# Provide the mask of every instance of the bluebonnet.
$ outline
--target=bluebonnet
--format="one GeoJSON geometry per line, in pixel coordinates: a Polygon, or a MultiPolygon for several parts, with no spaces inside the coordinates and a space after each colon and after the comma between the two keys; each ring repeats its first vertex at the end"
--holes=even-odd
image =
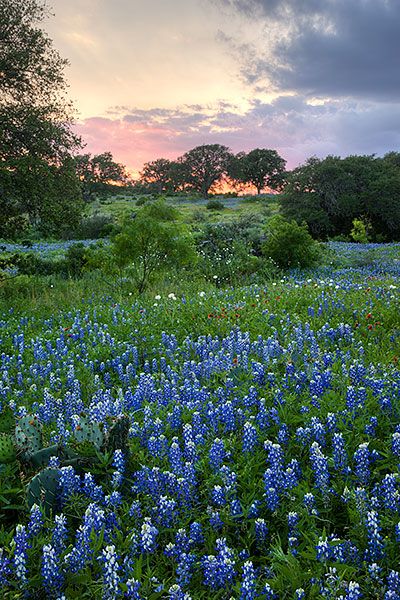
{"type": "Polygon", "coordinates": [[[265,596],[266,600],[274,600],[276,599],[276,595],[271,587],[268,583],[265,583],[264,587],[262,589],[262,594],[265,596]]]}
{"type": "Polygon", "coordinates": [[[332,555],[331,548],[327,539],[325,538],[320,537],[317,544],[316,545],[316,556],[317,560],[321,562],[325,562],[330,559],[332,555]]]}
{"type": "Polygon", "coordinates": [[[168,593],[168,598],[171,600],[191,600],[191,598],[189,594],[184,592],[179,584],[175,584],[169,588],[168,593]]]}
{"type": "Polygon", "coordinates": [[[157,544],[158,529],[153,525],[150,518],[146,517],[142,525],[140,534],[141,536],[141,545],[143,552],[154,552],[157,544]]]}
{"type": "Polygon", "coordinates": [[[400,458],[400,432],[396,432],[392,434],[392,451],[395,456],[399,458],[400,458]]]}
{"type": "Polygon", "coordinates": [[[41,531],[44,522],[42,512],[40,508],[37,504],[34,504],[30,511],[30,519],[27,528],[29,537],[34,537],[41,531]]]}
{"type": "Polygon", "coordinates": [[[365,429],[365,433],[370,436],[374,437],[376,433],[376,428],[378,424],[378,420],[376,416],[371,416],[369,420],[369,423],[366,424],[365,429]]]}
{"type": "Polygon", "coordinates": [[[177,581],[182,588],[186,588],[189,584],[193,574],[193,567],[196,562],[197,558],[196,554],[183,552],[179,555],[178,564],[176,569],[177,581]]]}
{"type": "Polygon", "coordinates": [[[103,600],[114,600],[120,593],[120,586],[119,588],[120,579],[119,575],[120,567],[114,545],[109,545],[103,550],[99,559],[102,565],[103,581],[103,600]]]}
{"type": "Polygon", "coordinates": [[[218,438],[216,438],[213,443],[210,449],[209,456],[209,461],[211,468],[215,471],[219,469],[222,465],[225,459],[226,455],[225,447],[223,441],[218,438]]]}
{"type": "Polygon", "coordinates": [[[315,496],[311,493],[309,492],[305,494],[303,498],[303,502],[309,514],[314,515],[318,515],[318,511],[316,507],[315,498],[315,496]]]}
{"type": "Polygon", "coordinates": [[[48,594],[51,595],[60,590],[63,583],[63,577],[59,563],[59,558],[55,549],[51,544],[43,546],[42,563],[42,567],[41,571],[45,588],[48,594]]]}
{"type": "Polygon", "coordinates": [[[327,459],[322,452],[320,447],[318,443],[314,442],[311,446],[310,451],[310,459],[312,467],[314,473],[315,481],[316,485],[324,495],[328,494],[329,490],[330,477],[328,467],[328,463],[327,459]]]}
{"type": "Polygon", "coordinates": [[[91,472],[86,472],[83,479],[82,490],[85,495],[92,500],[96,502],[104,502],[104,492],[101,486],[96,484],[93,476],[91,472]]]}
{"type": "Polygon", "coordinates": [[[60,468],[59,472],[60,474],[59,479],[59,483],[61,491],[61,498],[64,502],[69,499],[70,496],[80,491],[81,485],[80,477],[76,474],[74,468],[70,465],[60,468]]]}
{"type": "Polygon", "coordinates": [[[288,543],[289,549],[293,555],[297,554],[296,548],[298,544],[298,540],[299,532],[298,528],[299,516],[297,512],[288,512],[288,518],[287,516],[288,524],[288,543]]]}
{"type": "Polygon", "coordinates": [[[157,523],[166,527],[171,527],[177,514],[176,508],[177,504],[176,500],[167,496],[160,496],[159,503],[154,509],[154,513],[155,517],[157,523]]]}
{"type": "Polygon", "coordinates": [[[133,579],[128,579],[126,582],[127,588],[126,597],[130,600],[142,600],[142,599],[139,593],[140,586],[140,582],[138,580],[131,578],[133,579]]]}
{"type": "Polygon", "coordinates": [[[204,580],[204,584],[214,589],[224,588],[232,583],[235,575],[235,562],[232,550],[227,546],[225,538],[220,538],[216,540],[216,546],[217,556],[211,555],[202,557],[202,561],[204,580]]]}
{"type": "Polygon", "coordinates": [[[367,442],[359,445],[358,448],[354,454],[354,467],[355,473],[359,481],[363,485],[367,485],[369,481],[370,477],[370,468],[371,454],[369,448],[369,443],[367,442]]]}
{"type": "Polygon", "coordinates": [[[122,472],[115,470],[112,475],[112,479],[111,484],[114,490],[117,490],[122,485],[123,481],[123,476],[122,472]]]}
{"type": "Polygon", "coordinates": [[[204,542],[204,538],[203,531],[201,524],[198,522],[192,522],[189,528],[190,534],[190,540],[195,544],[201,544],[204,542]]]}
{"type": "Polygon", "coordinates": [[[345,447],[345,443],[344,438],[342,433],[334,433],[332,437],[332,444],[334,464],[336,470],[344,474],[348,473],[348,458],[347,453],[345,447]]]}
{"type": "Polygon", "coordinates": [[[18,581],[23,585],[27,583],[27,551],[29,547],[28,542],[28,537],[25,526],[18,524],[16,528],[14,539],[15,548],[14,553],[13,562],[15,571],[15,575],[18,581]]]}
{"type": "Polygon", "coordinates": [[[251,422],[247,421],[244,425],[243,429],[242,444],[242,448],[243,452],[251,452],[254,448],[257,442],[257,430],[251,422]]]}
{"type": "Polygon", "coordinates": [[[256,596],[256,575],[254,567],[252,561],[248,561],[244,563],[242,570],[242,578],[240,590],[240,600],[254,600],[256,596]]]}
{"type": "Polygon", "coordinates": [[[111,507],[118,507],[122,504],[123,500],[121,493],[121,492],[115,490],[109,495],[104,497],[104,502],[106,506],[111,507]]]}
{"type": "Polygon", "coordinates": [[[388,509],[394,512],[398,512],[400,508],[400,495],[397,489],[397,479],[396,475],[391,473],[385,475],[382,480],[380,487],[380,495],[382,503],[384,508],[388,509]]]}
{"type": "Polygon", "coordinates": [[[11,561],[5,554],[4,548],[0,548],[0,588],[4,588],[8,584],[9,580],[9,576],[10,576],[12,572],[11,565],[11,561]]]}
{"type": "Polygon", "coordinates": [[[259,544],[263,544],[265,541],[268,534],[268,528],[264,519],[258,517],[255,521],[255,531],[256,539],[259,544]]]}
{"type": "Polygon", "coordinates": [[[348,585],[348,589],[346,595],[346,600],[358,600],[363,597],[362,596],[362,595],[359,584],[356,582],[350,581],[348,585]]]}
{"type": "Polygon", "coordinates": [[[215,485],[212,490],[211,495],[213,503],[217,506],[220,507],[225,506],[226,502],[225,492],[223,487],[219,485],[215,485]]]}
{"type": "Polygon", "coordinates": [[[372,510],[367,513],[367,518],[366,523],[367,529],[368,541],[367,560],[370,562],[375,562],[379,560],[382,556],[383,552],[383,544],[378,514],[376,511],[372,510]]]}
{"type": "Polygon", "coordinates": [[[210,515],[209,520],[211,527],[217,531],[220,531],[223,527],[224,523],[222,519],[219,511],[215,511],[210,507],[208,507],[207,511],[209,515],[210,515]]]}
{"type": "Polygon", "coordinates": [[[52,533],[51,543],[53,548],[58,554],[62,552],[65,548],[68,533],[67,530],[67,520],[64,514],[60,514],[54,516],[54,527],[52,533]]]}
{"type": "Polygon", "coordinates": [[[398,571],[391,570],[393,571],[390,571],[387,577],[387,582],[388,592],[392,592],[396,594],[400,595],[400,575],[398,571]]]}
{"type": "Polygon", "coordinates": [[[233,498],[231,501],[230,506],[230,514],[235,517],[241,516],[243,513],[242,507],[240,502],[237,498],[233,498]]]}

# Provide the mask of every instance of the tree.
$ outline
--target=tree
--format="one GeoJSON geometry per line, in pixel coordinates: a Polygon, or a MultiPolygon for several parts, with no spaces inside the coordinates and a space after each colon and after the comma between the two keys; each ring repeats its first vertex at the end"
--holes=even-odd
{"type": "Polygon", "coordinates": [[[379,159],[373,155],[340,157],[329,156],[324,159],[311,158],[303,165],[294,170],[289,176],[283,195],[280,200],[282,214],[287,218],[293,218],[299,223],[306,221],[312,234],[316,237],[324,238],[330,235],[350,235],[354,219],[365,220],[371,224],[370,236],[386,236],[392,239],[400,239],[400,170],[397,164],[395,153],[379,159]]]}
{"type": "Polygon", "coordinates": [[[157,201],[146,205],[137,212],[133,219],[126,221],[121,232],[112,240],[112,250],[115,263],[121,270],[129,267],[137,286],[139,293],[143,292],[153,274],[169,265],[177,267],[192,263],[196,258],[192,237],[184,225],[178,221],[178,212],[173,207],[169,206],[162,201],[157,201]]]}
{"type": "MultiPolygon", "coordinates": [[[[66,97],[66,86],[64,71],[67,61],[59,56],[50,39],[40,26],[49,15],[49,10],[44,0],[0,0],[0,206],[3,218],[3,234],[16,234],[29,224],[40,222],[51,227],[56,226],[57,212],[51,208],[64,198],[62,180],[65,176],[65,184],[72,192],[70,153],[80,146],[80,139],[71,132],[72,108],[66,97]],[[48,185],[45,197],[41,196],[44,175],[48,185]],[[25,179],[30,181],[30,194],[17,191],[26,190],[25,179]],[[50,219],[49,223],[44,223],[43,219],[50,219]]],[[[68,199],[69,211],[80,215],[79,188],[76,197],[68,199]]]]}
{"type": "Polygon", "coordinates": [[[153,161],[145,163],[142,171],[140,174],[140,181],[144,184],[148,185],[150,189],[154,190],[159,194],[166,192],[170,189],[170,184],[171,176],[170,172],[171,166],[171,160],[160,158],[153,161]]]}
{"type": "Polygon", "coordinates": [[[255,186],[257,190],[257,194],[260,194],[263,189],[268,188],[276,190],[282,187],[284,179],[286,161],[274,150],[268,149],[257,149],[251,151],[247,154],[243,152],[236,155],[229,165],[229,175],[234,179],[242,183],[255,186]]]}
{"type": "Polygon", "coordinates": [[[193,189],[201,193],[202,197],[207,198],[209,190],[216,184],[222,180],[223,176],[227,174],[232,155],[231,151],[225,146],[218,144],[211,144],[198,146],[184,154],[181,160],[185,165],[187,169],[187,182],[193,189]]]}
{"type": "Polygon", "coordinates": [[[110,191],[110,187],[125,185],[130,181],[125,166],[114,161],[113,157],[111,152],[105,152],[101,154],[92,156],[89,153],[75,156],[74,161],[77,175],[81,183],[83,196],[85,200],[91,200],[95,194],[104,194],[110,191]]]}

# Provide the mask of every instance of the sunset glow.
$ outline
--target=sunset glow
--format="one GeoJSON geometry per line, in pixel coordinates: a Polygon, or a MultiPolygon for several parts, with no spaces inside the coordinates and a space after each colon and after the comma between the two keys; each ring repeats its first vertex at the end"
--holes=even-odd
{"type": "Polygon", "coordinates": [[[173,159],[200,143],[222,143],[236,152],[257,147],[275,148],[294,167],[311,155],[363,153],[381,154],[398,146],[400,137],[397,80],[385,58],[370,60],[377,47],[383,53],[382,35],[390,43],[400,17],[397,3],[362,1],[351,3],[329,0],[318,7],[306,2],[298,12],[294,1],[271,2],[267,0],[117,0],[113,2],[106,0],[52,0],[54,17],[47,22],[46,27],[60,53],[69,59],[70,94],[78,111],[76,129],[86,143],[85,151],[95,153],[110,150],[116,159],[136,174],[147,161],[162,157],[173,159]],[[352,22],[361,24],[357,32],[347,25],[352,22]]]}

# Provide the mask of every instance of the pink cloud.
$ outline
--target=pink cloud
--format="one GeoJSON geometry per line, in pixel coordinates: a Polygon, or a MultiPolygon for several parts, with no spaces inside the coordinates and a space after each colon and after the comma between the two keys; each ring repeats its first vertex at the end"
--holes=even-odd
{"type": "Polygon", "coordinates": [[[372,153],[382,154],[398,146],[399,138],[398,128],[389,126],[399,117],[399,111],[388,105],[361,104],[352,102],[347,103],[331,101],[316,105],[310,104],[302,96],[283,96],[268,104],[253,100],[246,112],[240,112],[235,106],[225,103],[220,103],[214,106],[183,106],[172,109],[142,109],[118,107],[109,112],[109,117],[90,117],[77,124],[75,128],[86,144],[84,152],[97,153],[111,151],[115,159],[136,174],[142,169],[144,163],[161,157],[174,159],[197,145],[215,143],[221,143],[231,148],[233,152],[248,151],[256,147],[276,149],[282,157],[286,159],[288,168],[293,168],[310,156],[315,155],[323,157],[329,154],[342,155],[372,153]],[[392,115],[388,122],[388,114],[392,115]]]}

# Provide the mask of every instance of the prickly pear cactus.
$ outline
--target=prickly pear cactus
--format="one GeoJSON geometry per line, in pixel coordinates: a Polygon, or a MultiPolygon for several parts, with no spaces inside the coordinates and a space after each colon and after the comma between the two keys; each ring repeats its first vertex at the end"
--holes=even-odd
{"type": "Polygon", "coordinates": [[[16,460],[16,454],[15,447],[12,435],[5,433],[0,433],[0,463],[8,463],[12,462],[16,460]]]}
{"type": "Polygon", "coordinates": [[[59,489],[59,473],[58,469],[46,468],[35,475],[29,483],[27,489],[27,502],[29,510],[34,504],[36,504],[43,507],[47,513],[56,509],[58,501],[59,489]]]}
{"type": "Polygon", "coordinates": [[[18,449],[22,454],[30,455],[38,451],[43,448],[42,435],[42,426],[37,416],[27,415],[18,419],[15,428],[15,442],[18,449]]]}
{"type": "Polygon", "coordinates": [[[100,450],[104,442],[104,436],[102,424],[91,421],[87,415],[81,415],[80,421],[78,425],[75,429],[73,433],[75,442],[81,444],[87,442],[91,443],[97,450],[100,450]]]}
{"type": "Polygon", "coordinates": [[[15,428],[15,418],[14,414],[12,410],[9,406],[6,406],[0,414],[0,433],[12,433],[15,428]]]}
{"type": "Polygon", "coordinates": [[[30,454],[28,458],[31,465],[36,468],[42,468],[48,466],[50,458],[53,456],[59,456],[60,450],[58,445],[53,445],[41,449],[34,453],[30,454]]]}
{"type": "Polygon", "coordinates": [[[105,442],[106,450],[109,451],[113,451],[117,449],[123,449],[126,453],[128,437],[130,425],[130,418],[126,415],[122,415],[118,417],[113,417],[109,419],[109,430],[108,430],[105,442]]]}

